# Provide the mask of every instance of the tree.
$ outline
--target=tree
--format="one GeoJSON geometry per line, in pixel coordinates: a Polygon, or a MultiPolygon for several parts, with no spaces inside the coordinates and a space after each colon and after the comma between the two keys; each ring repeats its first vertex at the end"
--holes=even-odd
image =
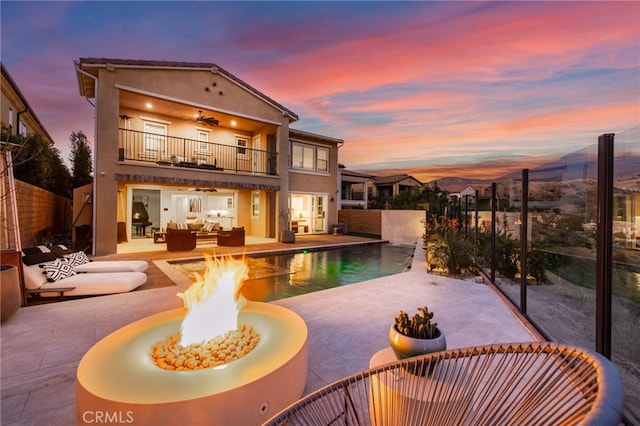
{"type": "Polygon", "coordinates": [[[70,137],[71,145],[71,150],[70,159],[72,166],[72,174],[71,185],[72,189],[88,184],[92,182],[92,168],[91,149],[87,139],[82,131],[72,132],[70,137]]]}
{"type": "MultiPolygon", "coordinates": [[[[18,135],[12,135],[7,137],[8,141],[18,147],[13,150],[14,178],[65,197],[70,197],[71,194],[69,186],[71,176],[69,171],[62,160],[58,149],[51,145],[38,134],[32,134],[25,137],[18,135]]],[[[3,139],[9,133],[3,129],[3,139]]]]}

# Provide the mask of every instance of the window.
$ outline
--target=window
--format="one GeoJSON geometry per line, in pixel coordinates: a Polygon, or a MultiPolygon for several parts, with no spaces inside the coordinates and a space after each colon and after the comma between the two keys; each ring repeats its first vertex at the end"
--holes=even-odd
{"type": "Polygon", "coordinates": [[[8,110],[8,126],[10,131],[12,130],[14,125],[13,120],[14,122],[14,117],[13,113],[14,113],[13,109],[10,107],[8,110]]]}
{"type": "Polygon", "coordinates": [[[327,172],[329,171],[328,166],[328,162],[329,150],[326,148],[317,147],[317,156],[316,167],[317,171],[327,172]]]}
{"type": "Polygon", "coordinates": [[[253,191],[251,195],[251,213],[253,218],[259,218],[260,216],[260,192],[258,191],[253,191]]]}
{"type": "Polygon", "coordinates": [[[27,135],[27,129],[26,125],[22,120],[18,120],[18,134],[21,136],[26,137],[27,135]]]}
{"type": "Polygon", "coordinates": [[[162,124],[148,122],[144,122],[144,150],[156,153],[164,152],[165,148],[165,144],[167,131],[167,126],[162,124]]]}
{"type": "Polygon", "coordinates": [[[197,129],[197,138],[198,142],[196,146],[196,152],[208,154],[210,150],[209,139],[209,131],[207,130],[197,129]]]}
{"type": "Polygon", "coordinates": [[[329,150],[326,148],[294,142],[292,143],[291,158],[291,168],[294,169],[323,172],[328,172],[328,156],[329,150]]]}
{"type": "Polygon", "coordinates": [[[237,137],[239,138],[236,138],[237,150],[237,156],[240,157],[245,157],[247,153],[248,141],[248,140],[249,139],[237,137]]]}

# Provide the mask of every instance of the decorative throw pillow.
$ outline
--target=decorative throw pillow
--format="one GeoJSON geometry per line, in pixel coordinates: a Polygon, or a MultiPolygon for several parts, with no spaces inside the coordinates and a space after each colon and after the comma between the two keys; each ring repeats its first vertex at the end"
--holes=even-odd
{"type": "Polygon", "coordinates": [[[181,229],[184,230],[188,229],[187,224],[185,223],[177,223],[177,229],[181,229]]]}
{"type": "Polygon", "coordinates": [[[197,223],[188,223],[187,226],[189,230],[195,231],[199,231],[201,230],[203,225],[201,223],[197,223]]]}
{"type": "Polygon", "coordinates": [[[85,252],[81,251],[70,254],[64,256],[64,260],[65,258],[73,268],[74,267],[87,263],[91,262],[90,261],[85,252]]]}
{"type": "Polygon", "coordinates": [[[51,252],[57,256],[59,258],[61,258],[65,256],[73,253],[73,250],[63,245],[59,244],[58,245],[54,245],[50,248],[51,252]]]}
{"type": "Polygon", "coordinates": [[[49,250],[43,251],[40,245],[37,247],[23,248],[22,251],[23,255],[22,259],[24,264],[28,266],[40,263],[49,262],[53,261],[57,259],[56,255],[49,250]]]}
{"type": "Polygon", "coordinates": [[[206,232],[210,232],[214,229],[213,228],[214,223],[210,222],[209,223],[205,223],[202,228],[202,231],[206,232]]]}
{"type": "Polygon", "coordinates": [[[76,274],[74,267],[65,259],[56,259],[54,262],[48,263],[44,265],[44,269],[47,275],[47,282],[55,282],[74,275],[76,274]]]}

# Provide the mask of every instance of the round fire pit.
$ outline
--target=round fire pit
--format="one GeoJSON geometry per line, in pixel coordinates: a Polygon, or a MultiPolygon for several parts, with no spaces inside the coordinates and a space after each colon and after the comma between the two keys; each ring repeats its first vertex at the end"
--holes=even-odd
{"type": "Polygon", "coordinates": [[[288,309],[268,303],[249,302],[238,315],[238,323],[249,325],[260,335],[260,342],[251,352],[241,358],[219,367],[188,371],[175,371],[165,370],[155,365],[151,356],[151,350],[156,343],[179,331],[186,309],[180,308],[160,313],[132,323],[112,333],[100,341],[87,352],[78,365],[76,381],[76,411],[78,424],[113,423],[144,424],[260,424],[302,396],[307,374],[307,328],[302,318],[288,309]]]}

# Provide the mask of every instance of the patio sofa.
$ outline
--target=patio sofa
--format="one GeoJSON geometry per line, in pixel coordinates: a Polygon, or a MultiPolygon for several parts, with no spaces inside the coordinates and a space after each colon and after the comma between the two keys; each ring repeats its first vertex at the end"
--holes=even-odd
{"type": "Polygon", "coordinates": [[[117,261],[92,261],[82,252],[74,252],[63,246],[55,246],[50,248],[43,246],[22,249],[22,257],[25,288],[28,294],[37,294],[44,297],[63,295],[71,296],[101,295],[128,292],[137,288],[147,281],[147,276],[145,272],[148,267],[148,262],[141,260],[117,261]]]}
{"type": "Polygon", "coordinates": [[[218,231],[222,229],[218,222],[205,222],[200,219],[190,220],[188,218],[186,223],[179,223],[171,221],[167,223],[167,230],[171,229],[176,230],[188,230],[196,232],[196,242],[207,240],[215,241],[218,235],[218,231]]]}

